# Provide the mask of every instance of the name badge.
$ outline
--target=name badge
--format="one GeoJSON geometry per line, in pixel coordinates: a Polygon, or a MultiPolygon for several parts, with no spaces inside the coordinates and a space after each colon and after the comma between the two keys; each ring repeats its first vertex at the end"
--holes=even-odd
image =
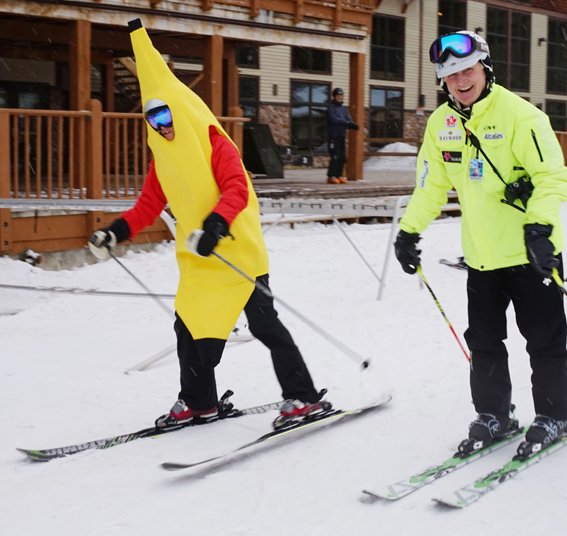
{"type": "Polygon", "coordinates": [[[471,159],[469,169],[469,180],[483,180],[483,159],[471,159]]]}

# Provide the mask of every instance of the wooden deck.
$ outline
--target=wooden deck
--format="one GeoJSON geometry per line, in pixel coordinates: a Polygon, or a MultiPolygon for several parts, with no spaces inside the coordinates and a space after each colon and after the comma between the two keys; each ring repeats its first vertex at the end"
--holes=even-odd
{"type": "Polygon", "coordinates": [[[284,171],[285,179],[273,179],[253,178],[253,185],[258,197],[264,197],[276,199],[287,198],[310,198],[333,199],[358,198],[372,198],[401,195],[411,195],[415,184],[415,170],[402,170],[364,171],[364,179],[360,181],[352,181],[346,184],[327,184],[326,169],[293,169],[284,171]]]}

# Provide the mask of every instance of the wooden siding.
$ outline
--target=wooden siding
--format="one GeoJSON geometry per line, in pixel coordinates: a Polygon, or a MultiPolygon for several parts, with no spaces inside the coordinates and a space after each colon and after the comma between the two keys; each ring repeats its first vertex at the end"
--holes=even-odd
{"type": "Polygon", "coordinates": [[[260,69],[240,69],[242,74],[260,77],[260,93],[259,98],[260,102],[288,104],[290,101],[290,86],[289,81],[291,73],[290,69],[291,63],[291,48],[287,46],[270,46],[266,47],[261,47],[259,59],[260,65],[260,69]],[[273,95],[273,86],[277,84],[277,95],[273,95]]]}

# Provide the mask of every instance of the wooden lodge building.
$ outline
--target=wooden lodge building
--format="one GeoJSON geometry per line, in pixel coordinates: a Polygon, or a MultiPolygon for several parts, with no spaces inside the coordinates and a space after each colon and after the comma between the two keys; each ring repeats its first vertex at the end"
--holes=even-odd
{"type": "MultiPolygon", "coordinates": [[[[148,147],[127,22],[140,17],[154,44],[180,79],[201,96],[241,149],[246,151],[244,133],[253,125],[267,125],[284,163],[324,166],[327,160],[325,110],[334,86],[343,88],[351,117],[364,128],[349,132],[347,175],[352,182],[363,178],[364,154],[385,140],[420,138],[428,116],[444,99],[428,59],[428,46],[438,35],[460,29],[473,29],[486,38],[491,48],[497,80],[548,113],[556,131],[567,131],[567,0],[39,0],[0,0],[0,254],[16,255],[28,248],[46,252],[83,248],[92,231],[115,218],[121,202],[133,202],[139,194],[151,155],[148,147]],[[23,211],[8,202],[29,199],[54,200],[52,210],[23,211]],[[61,209],[60,200],[75,201],[78,207],[61,209]]],[[[136,241],[159,241],[169,236],[166,226],[159,221],[136,241]]]]}

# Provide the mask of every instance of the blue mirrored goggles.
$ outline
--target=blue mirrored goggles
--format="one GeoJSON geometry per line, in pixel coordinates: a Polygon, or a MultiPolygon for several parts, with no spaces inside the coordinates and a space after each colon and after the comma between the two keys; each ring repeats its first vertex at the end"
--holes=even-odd
{"type": "Polygon", "coordinates": [[[477,43],[475,39],[469,35],[465,34],[448,34],[440,37],[434,41],[429,50],[430,60],[433,63],[443,63],[447,61],[449,54],[451,54],[459,59],[471,55],[477,48],[477,43]]]}
{"type": "Polygon", "coordinates": [[[160,127],[164,127],[169,128],[173,126],[172,115],[169,107],[160,107],[162,108],[157,108],[146,114],[143,115],[147,121],[153,129],[159,132],[160,127]]]}

